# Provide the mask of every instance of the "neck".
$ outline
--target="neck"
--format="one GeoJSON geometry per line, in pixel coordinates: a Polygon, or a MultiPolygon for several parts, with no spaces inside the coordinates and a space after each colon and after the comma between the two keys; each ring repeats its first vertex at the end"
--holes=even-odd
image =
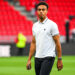
{"type": "Polygon", "coordinates": [[[40,22],[43,22],[46,18],[47,17],[43,18],[40,18],[40,22]]]}

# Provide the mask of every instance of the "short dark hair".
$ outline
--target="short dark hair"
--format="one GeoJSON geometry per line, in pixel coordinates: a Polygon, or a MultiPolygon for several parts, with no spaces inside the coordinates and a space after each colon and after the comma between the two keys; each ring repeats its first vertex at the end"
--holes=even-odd
{"type": "Polygon", "coordinates": [[[43,5],[45,5],[47,8],[48,10],[49,7],[47,3],[45,2],[41,2],[37,4],[36,4],[35,8],[37,11],[38,6],[43,5]]]}

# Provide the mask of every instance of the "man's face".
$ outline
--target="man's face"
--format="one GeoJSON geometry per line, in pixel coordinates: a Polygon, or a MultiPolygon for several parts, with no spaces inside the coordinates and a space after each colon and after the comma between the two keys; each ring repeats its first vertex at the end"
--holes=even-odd
{"type": "Polygon", "coordinates": [[[37,14],[40,19],[44,19],[46,17],[47,13],[47,11],[48,11],[46,6],[45,5],[42,5],[38,6],[37,10],[37,14]]]}

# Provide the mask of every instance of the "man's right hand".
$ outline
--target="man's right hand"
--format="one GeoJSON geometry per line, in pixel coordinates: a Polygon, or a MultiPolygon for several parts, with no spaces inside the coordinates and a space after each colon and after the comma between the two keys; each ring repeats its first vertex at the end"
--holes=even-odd
{"type": "Polygon", "coordinates": [[[27,70],[30,70],[31,68],[31,61],[30,60],[28,61],[26,66],[27,70]]]}

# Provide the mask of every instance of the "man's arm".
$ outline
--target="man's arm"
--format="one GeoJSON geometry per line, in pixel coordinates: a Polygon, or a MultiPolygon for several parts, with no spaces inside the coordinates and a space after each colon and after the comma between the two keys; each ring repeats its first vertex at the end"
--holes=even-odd
{"type": "Polygon", "coordinates": [[[32,42],[31,42],[29,55],[27,65],[27,69],[31,69],[31,59],[34,53],[36,48],[36,43],[34,35],[32,38],[32,42]]]}
{"type": "Polygon", "coordinates": [[[55,41],[57,53],[58,59],[57,66],[58,70],[61,70],[63,67],[62,58],[62,54],[60,41],[59,38],[60,40],[60,35],[57,35],[53,36],[54,41],[55,41]]]}

